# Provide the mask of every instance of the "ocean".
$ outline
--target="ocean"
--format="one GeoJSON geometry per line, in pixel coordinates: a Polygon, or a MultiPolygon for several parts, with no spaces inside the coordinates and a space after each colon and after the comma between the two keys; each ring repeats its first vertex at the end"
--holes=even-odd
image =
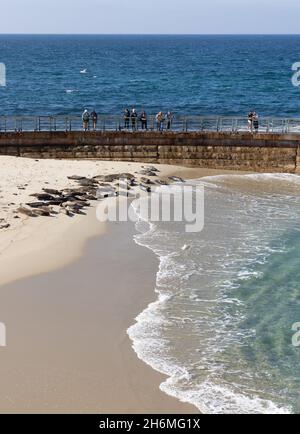
{"type": "MultiPolygon", "coordinates": [[[[160,389],[171,395],[195,405],[205,413],[300,413],[300,376],[298,372],[300,349],[292,345],[292,325],[300,321],[299,261],[300,257],[300,178],[294,175],[264,174],[209,177],[191,182],[194,186],[202,182],[205,188],[205,225],[202,233],[187,234],[182,223],[157,223],[141,221],[137,224],[136,242],[152,250],[160,259],[156,288],[157,300],[143,311],[128,332],[138,356],[155,369],[169,376],[160,389]],[[185,244],[191,248],[182,250],[185,244]]],[[[0,35],[0,62],[6,63],[7,87],[0,87],[1,115],[81,115],[83,108],[95,108],[99,114],[122,114],[124,107],[144,107],[148,114],[170,110],[179,115],[245,115],[254,108],[261,116],[300,117],[300,88],[292,85],[292,64],[300,61],[300,36],[12,36],[0,35]]]]}
{"type": "Polygon", "coordinates": [[[300,117],[300,88],[292,86],[292,65],[300,60],[300,36],[44,36],[0,35],[0,62],[5,63],[7,72],[7,87],[0,87],[1,114],[28,115],[81,114],[84,108],[96,109],[99,114],[122,114],[124,107],[145,108],[148,114],[155,114],[160,110],[164,111],[171,110],[178,115],[234,115],[243,116],[254,109],[262,116],[300,117]]]}
{"type": "MultiPolygon", "coordinates": [[[[135,239],[137,243],[150,249],[161,259],[157,279],[157,301],[148,306],[138,317],[135,323],[128,331],[137,355],[156,370],[168,375],[168,379],[160,386],[163,391],[184,401],[196,405],[201,412],[217,414],[228,413],[300,413],[300,378],[298,370],[300,355],[300,348],[293,345],[293,324],[300,322],[300,176],[286,174],[237,175],[214,176],[192,181],[191,185],[203,184],[205,191],[205,222],[203,232],[188,234],[185,230],[185,222],[146,222],[142,215],[137,225],[138,233],[135,239]]],[[[179,194],[174,185],[174,195],[179,194]]]]}

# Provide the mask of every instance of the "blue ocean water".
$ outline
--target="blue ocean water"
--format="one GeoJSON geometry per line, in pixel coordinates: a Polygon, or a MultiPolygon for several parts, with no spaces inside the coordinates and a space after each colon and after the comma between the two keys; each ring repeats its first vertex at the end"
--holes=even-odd
{"type": "MultiPolygon", "coordinates": [[[[292,324],[300,321],[299,296],[300,220],[299,177],[288,175],[256,175],[247,177],[218,177],[195,182],[204,182],[206,190],[205,230],[196,236],[189,237],[181,225],[159,224],[146,229],[137,238],[137,242],[153,250],[160,257],[160,267],[157,278],[158,301],[147,308],[129,332],[138,355],[153,367],[170,376],[161,388],[168,393],[196,405],[203,411],[215,413],[300,412],[300,387],[298,371],[300,350],[292,346],[292,324]],[[192,247],[186,252],[181,251],[185,243],[192,247]]],[[[96,108],[98,113],[119,114],[125,106],[145,107],[149,114],[172,109],[177,114],[198,114],[243,115],[255,108],[260,115],[300,117],[300,88],[291,86],[292,64],[300,60],[300,36],[2,36],[0,40],[0,60],[7,66],[7,87],[0,87],[1,114],[80,114],[84,108],[96,108]]]]}
{"type": "MultiPolygon", "coordinates": [[[[192,181],[192,185],[203,185],[205,189],[205,223],[203,231],[190,234],[184,230],[185,222],[146,222],[136,206],[136,211],[141,218],[138,224],[140,234],[136,236],[136,242],[152,250],[161,259],[157,279],[157,301],[149,305],[138,317],[135,324],[128,330],[134,348],[139,357],[155,369],[167,375],[168,379],[160,386],[163,391],[184,401],[192,403],[205,413],[300,413],[300,378],[299,374],[300,346],[295,346],[293,325],[300,322],[300,231],[300,176],[287,174],[259,174],[214,176],[192,181]],[[189,249],[182,249],[187,244],[189,249]]],[[[172,187],[174,195],[178,194],[176,185],[172,187]]]]}
{"type": "Polygon", "coordinates": [[[96,108],[99,113],[118,114],[127,106],[145,107],[149,114],[172,109],[175,113],[205,115],[209,114],[228,115],[243,115],[254,108],[262,115],[295,117],[300,115],[300,88],[293,87],[291,83],[292,72],[291,67],[294,62],[300,61],[300,36],[21,36],[10,36],[0,35],[0,62],[5,62],[7,69],[7,87],[0,87],[1,114],[80,114],[84,107],[96,108]],[[86,69],[86,74],[79,73],[86,69]]]}

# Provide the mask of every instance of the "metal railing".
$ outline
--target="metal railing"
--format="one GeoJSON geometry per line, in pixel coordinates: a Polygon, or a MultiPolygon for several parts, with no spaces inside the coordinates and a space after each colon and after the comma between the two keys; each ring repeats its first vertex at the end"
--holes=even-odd
{"type": "MultiPolygon", "coordinates": [[[[236,133],[249,131],[249,126],[247,117],[198,116],[175,116],[169,126],[167,119],[159,125],[157,122],[155,116],[149,116],[147,122],[147,129],[143,129],[141,121],[138,118],[134,124],[130,118],[129,128],[123,117],[110,115],[106,116],[98,116],[96,131],[150,131],[191,132],[221,132],[236,133]]],[[[63,116],[0,116],[0,132],[45,131],[83,131],[83,125],[81,116],[63,116]]],[[[259,119],[258,130],[252,132],[265,133],[276,133],[287,134],[300,133],[300,119],[263,117],[259,119]]],[[[93,131],[93,122],[90,120],[88,130],[93,131]]]]}

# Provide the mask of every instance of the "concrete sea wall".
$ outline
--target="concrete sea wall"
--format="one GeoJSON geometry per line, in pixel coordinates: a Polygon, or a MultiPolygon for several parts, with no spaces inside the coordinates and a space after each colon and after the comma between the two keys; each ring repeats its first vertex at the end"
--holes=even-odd
{"type": "Polygon", "coordinates": [[[234,169],[264,172],[277,172],[300,173],[300,134],[266,134],[201,132],[107,132],[71,132],[42,132],[14,132],[0,133],[0,155],[7,155],[36,158],[106,159],[110,160],[173,164],[189,166],[222,169],[234,169]]]}

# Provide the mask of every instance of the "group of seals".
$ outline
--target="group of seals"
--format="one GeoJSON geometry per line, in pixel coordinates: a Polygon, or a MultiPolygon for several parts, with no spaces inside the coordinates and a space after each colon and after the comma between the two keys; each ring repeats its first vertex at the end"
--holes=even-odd
{"type": "MultiPolygon", "coordinates": [[[[90,206],[90,202],[104,199],[109,197],[120,196],[135,197],[131,190],[138,188],[144,192],[151,193],[153,185],[168,185],[169,181],[158,178],[157,174],[159,170],[153,166],[142,167],[142,170],[137,173],[139,176],[132,175],[131,173],[120,173],[104,175],[97,175],[91,178],[77,175],[68,176],[68,179],[76,182],[79,186],[60,190],[52,188],[43,188],[41,193],[30,194],[35,200],[18,207],[17,212],[31,217],[48,216],[53,216],[62,213],[72,217],[76,214],[85,214],[85,209],[90,206]]],[[[184,182],[181,178],[175,177],[170,177],[170,181],[184,182]]],[[[5,227],[0,220],[0,228],[5,227]]]]}

